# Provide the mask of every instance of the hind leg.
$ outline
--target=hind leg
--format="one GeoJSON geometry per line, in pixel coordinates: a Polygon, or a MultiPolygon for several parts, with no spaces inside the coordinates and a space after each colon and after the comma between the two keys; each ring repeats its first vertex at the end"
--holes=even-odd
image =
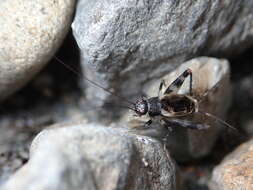
{"type": "Polygon", "coordinates": [[[188,129],[201,130],[209,128],[211,126],[201,123],[197,123],[192,121],[180,119],[166,119],[168,118],[162,120],[164,121],[166,127],[171,127],[175,126],[176,127],[178,126],[183,127],[188,129]]]}
{"type": "Polygon", "coordinates": [[[190,76],[189,94],[192,95],[192,73],[191,69],[188,69],[186,70],[175,80],[170,84],[164,93],[164,94],[168,94],[173,92],[176,93],[177,93],[187,77],[190,76]]]}

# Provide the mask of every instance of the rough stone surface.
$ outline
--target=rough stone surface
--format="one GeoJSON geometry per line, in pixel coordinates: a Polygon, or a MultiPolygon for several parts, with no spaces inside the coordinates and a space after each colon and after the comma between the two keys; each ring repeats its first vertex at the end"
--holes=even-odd
{"type": "MultiPolygon", "coordinates": [[[[199,110],[202,111],[211,113],[221,118],[224,118],[231,101],[231,88],[229,79],[230,71],[229,64],[227,60],[204,57],[200,57],[189,61],[182,64],[179,68],[158,80],[154,80],[147,84],[144,88],[147,93],[148,97],[154,97],[158,95],[158,90],[160,82],[163,78],[167,86],[179,76],[184,71],[189,67],[193,73],[193,97],[199,101],[199,110]],[[202,95],[207,94],[206,97],[202,95]]],[[[168,129],[167,132],[163,130],[159,133],[157,131],[155,135],[159,138],[163,137],[167,135],[166,142],[169,148],[168,148],[176,160],[185,161],[194,158],[198,158],[208,154],[213,146],[222,128],[215,120],[200,116],[199,113],[183,119],[193,120],[200,123],[205,123],[212,127],[204,130],[186,130],[185,128],[173,126],[171,133],[168,129]]],[[[178,93],[181,94],[189,93],[189,76],[185,81],[178,93]]],[[[129,120],[132,124],[132,119],[137,120],[142,119],[142,117],[133,117],[133,113],[130,113],[123,118],[123,120],[129,120]]],[[[149,135],[149,130],[143,129],[143,123],[139,129],[140,129],[139,133],[149,135]]],[[[157,127],[155,125],[151,130],[157,127]]],[[[162,90],[166,91],[166,87],[162,90]]],[[[154,135],[153,131],[150,135],[154,135]]]]}
{"type": "Polygon", "coordinates": [[[0,126],[0,186],[5,180],[25,163],[27,162],[30,143],[32,139],[34,136],[31,130],[28,133],[28,129],[26,130],[18,129],[14,129],[8,126],[4,127],[5,126],[0,126]]]}
{"type": "Polygon", "coordinates": [[[209,186],[211,190],[249,190],[253,189],[253,167],[252,169],[253,163],[253,140],[251,140],[241,145],[233,152],[226,157],[214,170],[212,175],[212,179],[209,186]]]}
{"type": "MultiPolygon", "coordinates": [[[[155,78],[158,78],[172,70],[177,66],[190,58],[200,55],[234,55],[253,44],[253,1],[231,0],[224,1],[214,0],[194,0],[182,1],[178,0],[168,1],[155,0],[151,1],[141,0],[111,0],[107,1],[99,0],[79,0],[76,15],[72,26],[75,37],[81,50],[82,60],[85,75],[102,85],[122,95],[130,98],[140,93],[143,89],[143,85],[155,78]]],[[[112,101],[113,97],[102,90],[99,90],[90,84],[87,93],[87,98],[97,106],[99,98],[105,101],[112,101]]]]}
{"type": "Polygon", "coordinates": [[[95,190],[101,189],[105,190],[120,189],[164,189],[169,190],[176,189],[176,178],[175,174],[176,168],[168,153],[159,142],[149,137],[139,136],[131,134],[127,129],[123,129],[108,127],[92,124],[79,123],[77,124],[64,125],[42,131],[35,139],[31,145],[30,154],[30,158],[27,164],[14,174],[1,189],[8,190],[24,189],[28,190],[33,189],[39,190],[44,189],[48,189],[52,190],[56,189],[95,190]]]}
{"type": "Polygon", "coordinates": [[[74,9],[75,1],[71,0],[41,1],[37,0],[32,1],[28,0],[14,0],[10,1],[0,1],[0,24],[1,28],[0,33],[0,100],[2,100],[14,92],[21,87],[39,71],[52,56],[54,54],[64,38],[69,29],[70,23],[74,9]]]}
{"type": "MultiPolygon", "coordinates": [[[[253,108],[253,87],[252,89],[253,83],[253,74],[247,76],[240,79],[239,81],[234,84],[233,92],[234,96],[233,101],[234,99],[234,105],[232,114],[231,118],[240,126],[241,126],[246,133],[251,136],[253,135],[253,112],[251,111],[253,108]]],[[[247,71],[251,71],[251,69],[247,67],[247,71]]]]}

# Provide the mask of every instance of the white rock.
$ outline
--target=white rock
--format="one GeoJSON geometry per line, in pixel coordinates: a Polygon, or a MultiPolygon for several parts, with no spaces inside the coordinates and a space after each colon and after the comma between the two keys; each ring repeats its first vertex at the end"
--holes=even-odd
{"type": "Polygon", "coordinates": [[[39,0],[14,0],[8,1],[5,0],[0,2],[0,24],[1,28],[0,33],[0,100],[5,98],[20,88],[32,78],[43,67],[56,51],[60,45],[69,29],[75,2],[74,0],[54,0],[56,1],[46,0],[41,1],[39,0]]]}

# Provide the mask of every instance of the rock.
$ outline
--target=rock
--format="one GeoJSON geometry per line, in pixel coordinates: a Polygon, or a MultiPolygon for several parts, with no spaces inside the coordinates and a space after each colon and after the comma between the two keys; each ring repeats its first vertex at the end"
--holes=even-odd
{"type": "Polygon", "coordinates": [[[169,190],[176,189],[176,175],[175,177],[176,168],[174,163],[168,153],[158,141],[148,137],[131,134],[127,129],[119,128],[106,127],[96,124],[91,124],[79,123],[77,124],[61,125],[42,131],[34,140],[31,146],[30,153],[30,158],[27,164],[23,167],[3,185],[3,190],[20,189],[18,190],[41,189],[68,189],[79,190],[83,189],[96,190],[101,189],[105,190],[120,189],[164,189],[169,190]]]}
{"type": "Polygon", "coordinates": [[[28,152],[30,144],[31,141],[34,136],[32,131],[30,130],[28,133],[28,129],[19,130],[17,129],[13,129],[13,128],[9,126],[3,127],[5,126],[0,126],[0,185],[6,181],[9,177],[12,174],[24,164],[28,159],[28,152]]]}
{"type": "MultiPolygon", "coordinates": [[[[211,0],[201,1],[192,0],[186,1],[144,1],[130,0],[124,1],[120,0],[108,1],[97,0],[93,1],[85,0],[79,0],[76,15],[72,26],[74,34],[81,51],[81,59],[85,75],[94,81],[111,90],[128,98],[131,98],[142,92],[144,85],[154,79],[158,78],[171,71],[185,61],[198,55],[227,56],[235,55],[243,50],[253,44],[253,13],[253,5],[252,1],[240,1],[236,0],[220,1],[215,1],[211,0]]],[[[88,102],[92,102],[96,106],[118,99],[104,91],[88,84],[87,95],[88,102]]],[[[103,116],[108,117],[108,111],[103,116]]],[[[113,111],[112,116],[116,115],[113,111]]],[[[113,110],[111,107],[107,110],[113,110]]]]}
{"type": "Polygon", "coordinates": [[[248,190],[253,189],[253,167],[252,169],[253,161],[253,140],[251,140],[241,145],[233,152],[226,157],[225,158],[219,165],[215,167],[213,172],[211,181],[209,185],[210,189],[211,190],[241,190],[243,189],[248,190]]]}
{"type": "MultiPolygon", "coordinates": [[[[204,57],[200,57],[184,63],[174,71],[165,76],[161,79],[152,81],[144,86],[146,92],[148,97],[154,97],[158,95],[158,90],[161,80],[164,80],[167,86],[173,82],[180,74],[188,68],[192,69],[193,77],[193,97],[199,101],[199,110],[213,114],[221,118],[225,118],[226,113],[231,101],[231,88],[229,79],[230,71],[229,64],[227,60],[204,57]],[[208,94],[205,97],[204,94],[208,94]]],[[[166,137],[166,142],[169,150],[175,159],[179,161],[187,161],[194,158],[198,158],[206,155],[209,153],[223,127],[213,119],[208,118],[198,114],[182,119],[193,120],[199,123],[205,123],[212,127],[202,130],[192,130],[174,126],[171,132],[168,130],[164,130],[163,126],[161,131],[159,126],[154,126],[149,130],[144,129],[142,124],[139,128],[138,134],[153,136],[154,132],[150,134],[150,130],[159,130],[160,133],[156,131],[155,137],[160,138],[166,137]]],[[[189,85],[190,79],[188,77],[183,84],[178,93],[181,94],[189,93],[189,85]]],[[[131,119],[142,119],[142,117],[133,117],[133,113],[124,115],[123,121],[127,120],[131,123],[131,119]]],[[[163,89],[165,92],[166,88],[163,89]]]]}
{"type": "MultiPolygon", "coordinates": [[[[233,89],[234,98],[233,99],[233,105],[232,110],[231,117],[237,124],[239,126],[250,136],[252,136],[253,134],[253,112],[248,110],[252,110],[253,100],[253,88],[252,90],[253,82],[253,74],[247,76],[242,78],[234,84],[233,89]]],[[[247,72],[248,71],[252,70],[249,68],[247,68],[247,72]]]]}
{"type": "Polygon", "coordinates": [[[0,4],[0,26],[1,24],[0,38],[0,101],[7,97],[28,82],[35,74],[39,72],[56,51],[62,42],[69,29],[72,16],[74,9],[75,1],[71,0],[62,0],[52,1],[48,0],[44,1],[14,0],[10,1],[2,1],[0,4]]]}

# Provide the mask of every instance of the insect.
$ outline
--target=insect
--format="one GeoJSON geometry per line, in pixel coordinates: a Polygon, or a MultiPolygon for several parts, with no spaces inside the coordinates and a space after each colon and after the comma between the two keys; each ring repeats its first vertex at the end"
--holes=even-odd
{"type": "Polygon", "coordinates": [[[199,114],[209,118],[213,119],[221,124],[234,130],[238,130],[226,122],[210,113],[205,112],[199,110],[199,101],[193,97],[192,86],[192,73],[191,69],[187,69],[170,84],[164,92],[165,93],[161,94],[162,89],[165,84],[164,80],[162,80],[159,87],[158,96],[149,98],[142,97],[137,100],[134,106],[135,115],[140,117],[146,115],[150,118],[145,124],[146,127],[150,126],[153,120],[157,120],[158,119],[161,124],[167,126],[178,126],[190,129],[196,129],[200,130],[209,128],[209,125],[203,123],[199,123],[186,119],[187,116],[191,116],[195,114],[199,114]],[[190,77],[189,94],[177,94],[180,88],[184,82],[187,77],[190,77]]]}
{"type": "MultiPolygon", "coordinates": [[[[184,118],[197,114],[210,118],[216,121],[225,126],[237,131],[238,130],[226,122],[216,116],[206,112],[199,110],[199,101],[193,97],[192,86],[192,77],[193,73],[192,73],[191,69],[187,69],[173,81],[162,94],[162,87],[166,86],[164,80],[161,81],[158,92],[158,96],[148,98],[143,96],[139,98],[134,102],[130,101],[124,97],[114,93],[84,76],[81,76],[89,82],[99,88],[100,88],[122,100],[130,106],[122,105],[117,105],[107,104],[113,106],[130,109],[130,110],[134,111],[134,115],[138,117],[146,116],[150,119],[144,124],[144,127],[149,127],[153,121],[157,120],[164,126],[178,126],[190,129],[195,129],[200,130],[209,128],[209,125],[203,123],[199,123],[184,118]],[[180,88],[184,82],[187,77],[190,77],[189,94],[177,94],[180,88]]],[[[77,75],[81,77],[79,73],[55,56],[55,59],[61,63],[67,68],[77,75]]]]}

